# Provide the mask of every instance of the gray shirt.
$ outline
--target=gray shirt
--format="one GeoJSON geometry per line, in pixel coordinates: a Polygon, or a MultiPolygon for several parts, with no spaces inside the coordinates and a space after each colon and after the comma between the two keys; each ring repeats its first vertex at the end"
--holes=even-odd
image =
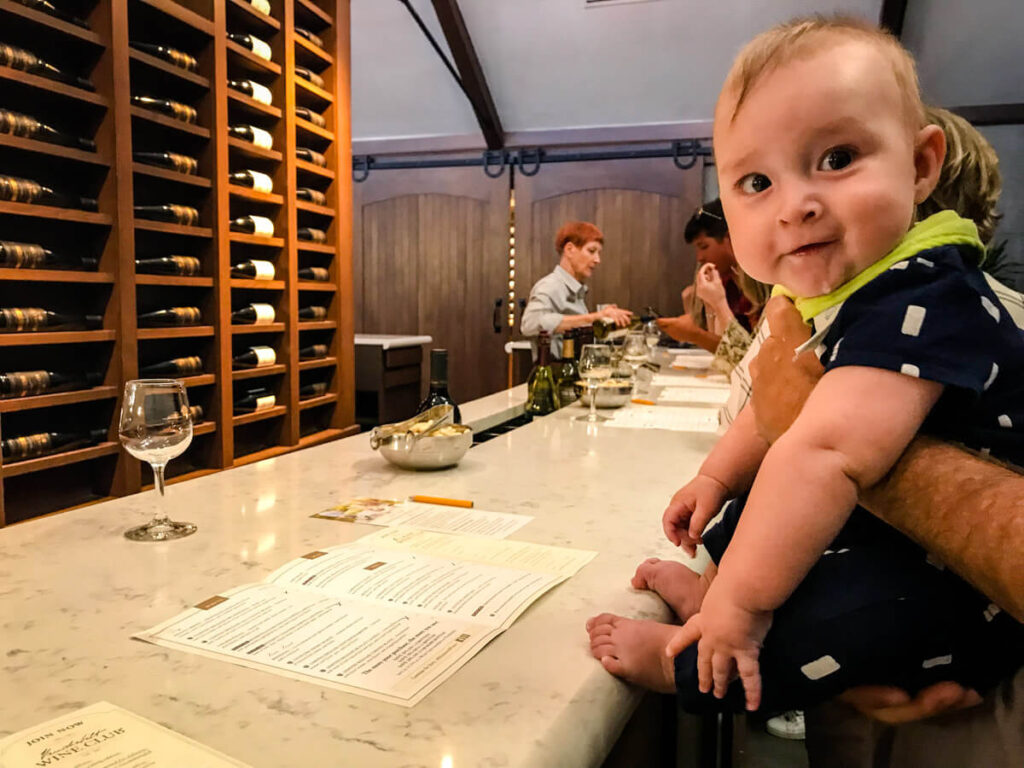
{"type": "Polygon", "coordinates": [[[521,333],[531,338],[535,359],[536,357],[536,336],[544,330],[551,335],[551,352],[557,358],[561,357],[562,345],[562,335],[554,332],[565,315],[581,315],[589,312],[585,302],[585,297],[588,289],[558,264],[552,272],[537,281],[531,290],[529,300],[521,319],[521,333]]]}

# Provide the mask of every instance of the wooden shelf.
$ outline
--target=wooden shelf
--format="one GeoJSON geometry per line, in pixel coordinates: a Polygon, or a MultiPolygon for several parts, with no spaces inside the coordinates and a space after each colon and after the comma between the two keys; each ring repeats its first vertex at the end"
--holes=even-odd
{"type": "Polygon", "coordinates": [[[258,159],[279,162],[283,161],[283,154],[277,150],[260,148],[251,143],[235,137],[229,137],[228,142],[229,148],[235,151],[239,154],[258,159]]]}
{"type": "Polygon", "coordinates": [[[311,63],[322,68],[333,66],[334,62],[334,58],[324,50],[299,35],[295,35],[296,51],[296,58],[300,65],[312,69],[309,65],[311,63]]]}
{"type": "Polygon", "coordinates": [[[296,203],[297,210],[326,217],[334,218],[336,214],[335,209],[325,206],[316,205],[307,201],[299,200],[296,203]]]}
{"type": "Polygon", "coordinates": [[[103,42],[98,34],[40,11],[35,10],[19,4],[10,0],[0,0],[0,12],[26,19],[57,33],[68,39],[61,42],[74,41],[98,48],[103,48],[103,42]]]}
{"type": "Polygon", "coordinates": [[[300,77],[296,76],[294,81],[297,87],[296,92],[296,99],[302,106],[308,106],[310,102],[317,104],[322,108],[333,104],[334,100],[333,96],[327,91],[300,77]],[[309,97],[304,104],[302,97],[299,97],[304,93],[309,97]]]}
{"type": "Polygon", "coordinates": [[[337,326],[336,321],[330,320],[324,320],[322,321],[299,321],[298,328],[300,331],[315,330],[335,330],[337,326]]]}
{"type": "Polygon", "coordinates": [[[140,341],[144,340],[210,337],[214,335],[214,330],[213,326],[180,326],[182,327],[158,328],[139,328],[137,332],[137,337],[140,341]]]}
{"type": "Polygon", "coordinates": [[[113,273],[66,270],[19,269],[0,268],[0,281],[74,283],[111,284],[115,281],[113,273]]]}
{"type": "Polygon", "coordinates": [[[169,117],[155,111],[136,106],[132,106],[130,110],[132,117],[147,122],[197,137],[208,140],[211,136],[209,129],[169,117]]]}
{"type": "Polygon", "coordinates": [[[249,3],[244,0],[227,0],[226,4],[228,19],[233,22],[251,30],[267,32],[267,30],[278,31],[281,27],[280,22],[272,17],[259,12],[249,3]]]}
{"type": "Polygon", "coordinates": [[[358,434],[360,430],[359,425],[353,425],[344,429],[330,428],[316,432],[301,438],[299,442],[299,448],[307,448],[322,444],[354,434],[358,434]]]}
{"type": "Polygon", "coordinates": [[[284,415],[287,411],[287,407],[282,405],[278,405],[264,411],[232,416],[232,420],[235,427],[277,417],[284,415]]]}
{"type": "Polygon", "coordinates": [[[111,226],[113,222],[112,217],[106,214],[80,210],[78,209],[0,201],[0,215],[14,215],[27,217],[53,219],[62,221],[103,226],[111,226]]]}
{"type": "Polygon", "coordinates": [[[0,133],[0,147],[7,147],[84,164],[102,167],[109,167],[110,163],[107,159],[91,151],[62,146],[46,142],[0,133]]]}
{"type": "Polygon", "coordinates": [[[16,412],[50,407],[69,404],[116,398],[118,394],[118,386],[98,386],[87,389],[25,397],[4,399],[0,400],[0,413],[16,412]]]}
{"type": "Polygon", "coordinates": [[[273,322],[275,323],[256,325],[257,324],[243,325],[230,325],[231,330],[234,335],[245,335],[261,333],[272,333],[283,332],[286,328],[285,323],[281,322],[273,322]]]}
{"type": "Polygon", "coordinates": [[[282,71],[281,66],[272,61],[267,61],[231,40],[226,40],[226,48],[229,54],[229,61],[233,60],[244,71],[260,75],[270,74],[278,77],[282,71]]]}
{"type": "Polygon", "coordinates": [[[298,364],[298,370],[302,371],[322,368],[333,367],[337,365],[337,357],[324,357],[326,358],[304,361],[300,361],[298,364]]]}
{"type": "Polygon", "coordinates": [[[136,231],[143,231],[200,238],[211,238],[214,232],[211,228],[196,226],[190,226],[160,222],[135,218],[135,227],[136,231]]]}
{"type": "Polygon", "coordinates": [[[326,141],[333,142],[334,138],[334,133],[324,128],[322,128],[309,121],[296,117],[295,121],[298,134],[300,137],[305,134],[314,138],[326,141]]]}
{"type": "Polygon", "coordinates": [[[244,278],[230,278],[230,287],[235,288],[249,290],[274,290],[279,291],[285,289],[285,282],[282,280],[259,280],[244,278]]]}
{"type": "Polygon", "coordinates": [[[267,117],[275,119],[279,119],[284,115],[280,108],[271,105],[267,105],[257,101],[238,91],[231,89],[227,90],[229,107],[239,107],[243,113],[249,116],[262,117],[267,117]]]}
{"type": "Polygon", "coordinates": [[[231,196],[254,202],[266,204],[281,205],[284,203],[284,196],[273,193],[264,193],[248,188],[229,184],[228,189],[231,196]]]}
{"type": "Polygon", "coordinates": [[[182,276],[147,274],[136,274],[136,285],[184,287],[213,287],[214,281],[212,277],[194,276],[182,276]]]}
{"type": "Polygon", "coordinates": [[[235,232],[231,232],[229,236],[230,242],[235,243],[275,248],[280,248],[284,247],[284,239],[275,237],[265,237],[235,232]]]}
{"type": "Polygon", "coordinates": [[[204,188],[212,188],[211,180],[201,176],[186,174],[161,167],[133,162],[132,167],[132,174],[152,177],[185,185],[204,188]]]}
{"type": "Polygon", "coordinates": [[[104,442],[93,446],[34,459],[29,459],[0,467],[0,477],[7,478],[72,464],[118,453],[120,445],[114,442],[104,442]]]}
{"type": "Polygon", "coordinates": [[[205,18],[171,0],[137,0],[142,4],[157,10],[210,37],[214,36],[214,25],[212,21],[205,18]]]}
{"type": "Polygon", "coordinates": [[[181,381],[186,388],[190,388],[211,385],[216,383],[216,376],[213,374],[204,374],[181,377],[171,377],[181,381]]]}
{"type": "Polygon", "coordinates": [[[0,82],[5,81],[17,83],[64,97],[91,107],[108,108],[110,103],[106,99],[96,93],[60,82],[4,66],[0,66],[0,82]]]}
{"type": "Polygon", "coordinates": [[[313,20],[318,24],[317,31],[333,24],[333,17],[310,0],[295,0],[295,11],[297,16],[301,16],[309,20],[313,20]]]}
{"type": "Polygon", "coordinates": [[[217,426],[215,422],[209,420],[205,420],[197,424],[193,425],[193,436],[199,436],[215,432],[217,426]]]}
{"type": "Polygon", "coordinates": [[[0,347],[21,346],[31,346],[76,343],[90,343],[111,341],[115,340],[116,334],[115,330],[91,330],[87,331],[65,331],[26,333],[16,333],[0,334],[0,347]]]}
{"type": "Polygon", "coordinates": [[[333,180],[335,177],[335,173],[329,169],[318,166],[303,160],[296,159],[295,161],[297,170],[304,172],[326,179],[333,180]]]}
{"type": "Polygon", "coordinates": [[[210,86],[210,80],[196,73],[174,65],[160,58],[130,47],[129,52],[129,60],[143,65],[194,86],[208,90],[210,86]]]}
{"type": "Polygon", "coordinates": [[[232,379],[236,381],[262,377],[264,376],[279,375],[287,372],[287,366],[282,364],[277,364],[260,368],[232,370],[232,379]]]}
{"type": "Polygon", "coordinates": [[[327,394],[302,400],[299,401],[299,410],[301,411],[332,403],[338,402],[338,393],[328,393],[327,394]]]}
{"type": "Polygon", "coordinates": [[[334,255],[336,251],[336,247],[334,245],[326,244],[322,244],[302,241],[298,241],[297,246],[298,250],[306,252],[334,255]]]}
{"type": "Polygon", "coordinates": [[[298,289],[302,291],[331,293],[336,292],[337,288],[334,284],[329,282],[311,281],[299,280],[297,283],[298,289]]]}

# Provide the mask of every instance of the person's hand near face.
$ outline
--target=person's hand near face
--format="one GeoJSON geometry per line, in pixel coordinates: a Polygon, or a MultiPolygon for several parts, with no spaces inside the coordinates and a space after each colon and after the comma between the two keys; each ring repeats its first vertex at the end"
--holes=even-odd
{"type": "Polygon", "coordinates": [[[719,335],[723,334],[727,326],[735,318],[728,303],[725,287],[718,269],[713,263],[706,263],[698,271],[695,283],[696,294],[704,303],[706,310],[713,318],[713,323],[709,323],[709,331],[719,335]]]}

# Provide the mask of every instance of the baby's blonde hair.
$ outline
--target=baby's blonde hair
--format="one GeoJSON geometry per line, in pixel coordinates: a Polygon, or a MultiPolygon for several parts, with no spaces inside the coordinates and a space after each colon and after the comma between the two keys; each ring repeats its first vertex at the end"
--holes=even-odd
{"type": "Polygon", "coordinates": [[[979,237],[987,246],[1002,215],[995,210],[1002,188],[998,156],[988,141],[965,119],[947,110],[936,107],[926,107],[926,122],[940,126],[946,135],[946,154],[937,185],[932,193],[917,209],[917,219],[923,219],[942,210],[952,210],[961,216],[972,220],[977,225],[979,237]]]}
{"type": "Polygon", "coordinates": [[[730,118],[734,120],[745,100],[760,79],[778,67],[821,49],[826,45],[826,38],[840,37],[868,43],[876,47],[890,62],[906,110],[909,127],[915,131],[924,126],[924,109],[914,59],[892,34],[863,19],[847,16],[814,15],[795,19],[776,26],[758,35],[743,48],[735,59],[721,91],[720,99],[727,94],[736,97],[730,118]]]}

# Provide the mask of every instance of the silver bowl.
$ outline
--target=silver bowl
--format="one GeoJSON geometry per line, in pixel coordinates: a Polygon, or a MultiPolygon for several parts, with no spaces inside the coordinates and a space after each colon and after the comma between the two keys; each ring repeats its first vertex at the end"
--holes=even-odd
{"type": "MultiPolygon", "coordinates": [[[[610,379],[596,387],[596,408],[620,408],[630,401],[633,389],[632,383],[628,380],[622,379],[610,379]]],[[[578,380],[574,385],[579,396],[579,402],[585,407],[589,408],[590,404],[589,393],[586,383],[578,380]]]]}
{"type": "Polygon", "coordinates": [[[437,406],[404,422],[386,425],[374,429],[371,434],[371,447],[379,451],[388,462],[405,469],[420,470],[440,469],[456,465],[473,444],[473,433],[471,427],[452,423],[452,406],[437,406]],[[436,434],[440,430],[458,432],[455,434],[436,434]]]}

